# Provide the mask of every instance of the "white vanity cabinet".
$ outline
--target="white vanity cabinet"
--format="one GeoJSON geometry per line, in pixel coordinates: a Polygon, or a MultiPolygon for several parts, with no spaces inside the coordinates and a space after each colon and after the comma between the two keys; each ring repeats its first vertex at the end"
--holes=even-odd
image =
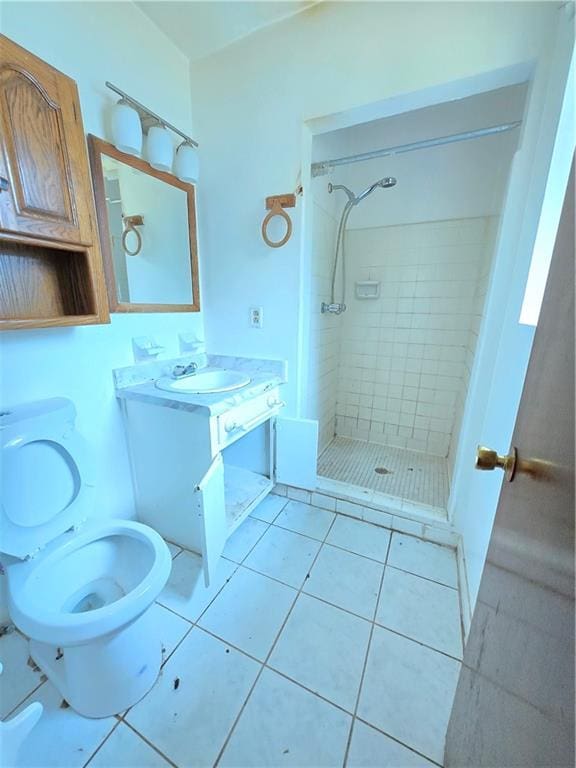
{"type": "MultiPolygon", "coordinates": [[[[300,460],[304,454],[312,456],[311,450],[300,451],[300,459],[289,458],[294,454],[294,443],[305,421],[285,419],[276,419],[282,407],[279,388],[275,386],[216,415],[206,408],[190,408],[184,403],[158,398],[136,399],[120,397],[126,425],[138,518],[155,529],[165,538],[202,555],[206,586],[210,583],[227,539],[250,512],[269,492],[276,481],[302,485],[315,476],[315,457],[304,467],[300,460]],[[276,479],[276,461],[282,453],[288,458],[280,475],[276,479]]],[[[306,422],[315,429],[315,422],[306,422]]]]}

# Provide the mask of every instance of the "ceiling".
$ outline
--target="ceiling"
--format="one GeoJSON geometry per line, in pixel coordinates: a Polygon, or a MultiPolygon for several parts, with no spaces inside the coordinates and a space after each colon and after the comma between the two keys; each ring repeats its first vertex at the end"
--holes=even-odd
{"type": "Polygon", "coordinates": [[[136,4],[167,36],[191,61],[202,58],[262,28],[300,12],[310,6],[315,4],[318,0],[290,0],[282,2],[271,2],[244,0],[175,0],[137,0],[136,4]]]}

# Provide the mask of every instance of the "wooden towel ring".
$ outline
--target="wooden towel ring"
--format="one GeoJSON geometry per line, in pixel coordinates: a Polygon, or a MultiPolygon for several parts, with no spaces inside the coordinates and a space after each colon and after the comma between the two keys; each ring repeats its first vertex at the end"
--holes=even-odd
{"type": "Polygon", "coordinates": [[[290,238],[292,233],[292,222],[290,217],[283,208],[280,201],[277,198],[272,201],[271,209],[262,222],[262,236],[266,244],[270,247],[276,248],[281,247],[286,244],[290,238]],[[267,228],[271,219],[276,216],[281,216],[286,222],[287,226],[287,230],[284,236],[281,240],[275,242],[269,239],[267,232],[267,228]]]}

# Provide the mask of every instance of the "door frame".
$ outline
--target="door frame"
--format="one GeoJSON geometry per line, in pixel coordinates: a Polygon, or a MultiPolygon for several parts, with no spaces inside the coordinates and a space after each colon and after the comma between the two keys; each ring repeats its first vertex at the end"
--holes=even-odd
{"type": "MultiPolygon", "coordinates": [[[[528,61],[376,102],[303,123],[301,177],[305,189],[310,189],[313,137],[336,130],[512,85],[528,82],[529,86],[518,145],[512,164],[493,257],[488,292],[462,420],[448,506],[448,520],[459,537],[458,562],[463,624],[467,636],[497,504],[501,478],[493,478],[491,487],[485,489],[484,509],[480,512],[469,490],[473,481],[473,456],[478,440],[507,447],[512,434],[534,335],[534,328],[518,323],[533,252],[565,94],[569,80],[573,46],[572,24],[565,14],[559,14],[554,51],[549,62],[528,61]],[[469,551],[475,519],[482,519],[482,529],[475,555],[469,551]],[[511,346],[518,360],[513,380],[506,374],[511,346]],[[506,408],[497,406],[502,403],[501,388],[506,382],[506,408]],[[500,432],[495,436],[489,428],[491,420],[500,432]],[[512,333],[503,333],[506,326],[512,327],[512,333]],[[470,562],[475,565],[470,579],[470,562]]],[[[307,416],[305,408],[310,392],[310,339],[312,312],[311,285],[313,198],[304,194],[301,233],[300,288],[298,340],[299,376],[297,391],[297,414],[307,416]]]]}

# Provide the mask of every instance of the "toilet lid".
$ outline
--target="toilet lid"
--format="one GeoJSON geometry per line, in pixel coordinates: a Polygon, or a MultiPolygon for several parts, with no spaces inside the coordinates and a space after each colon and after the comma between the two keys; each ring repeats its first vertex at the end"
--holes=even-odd
{"type": "Polygon", "coordinates": [[[22,558],[33,554],[70,528],[86,519],[92,487],[86,483],[82,467],[85,447],[79,434],[72,429],[56,436],[50,432],[36,432],[32,435],[18,436],[2,446],[2,459],[0,463],[0,486],[2,490],[0,509],[0,549],[3,553],[22,558]]]}

